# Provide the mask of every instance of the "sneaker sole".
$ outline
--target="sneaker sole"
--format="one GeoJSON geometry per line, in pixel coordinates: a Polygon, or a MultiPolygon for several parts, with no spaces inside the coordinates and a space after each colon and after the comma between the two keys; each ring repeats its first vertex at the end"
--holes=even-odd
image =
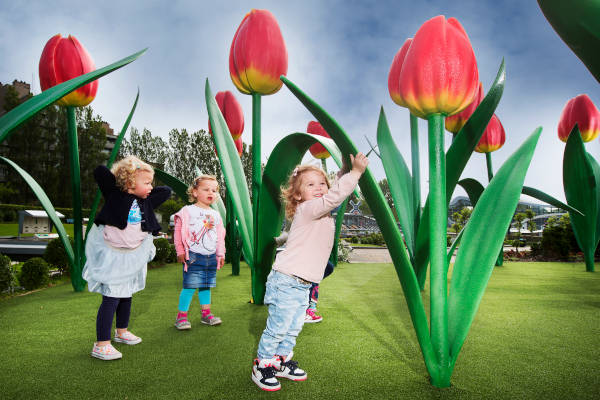
{"type": "Polygon", "coordinates": [[[261,383],[260,380],[257,379],[253,373],[251,376],[253,382],[261,389],[265,391],[271,391],[269,392],[276,391],[277,391],[281,389],[281,385],[279,384],[276,386],[268,386],[261,383]]]}
{"type": "Polygon", "coordinates": [[[307,375],[306,375],[302,377],[298,377],[287,375],[281,374],[281,375],[276,373],[276,377],[279,378],[285,378],[289,380],[298,382],[307,380],[307,375]]]}
{"type": "Polygon", "coordinates": [[[191,329],[191,325],[187,326],[179,326],[175,325],[176,329],[181,330],[187,330],[191,329]]]}
{"type": "Polygon", "coordinates": [[[304,323],[317,323],[322,321],[324,319],[320,318],[322,319],[314,320],[305,320],[304,323]]]}
{"type": "Polygon", "coordinates": [[[223,322],[222,321],[216,322],[218,323],[213,323],[201,321],[201,323],[206,325],[213,326],[219,325],[223,322]]]}
{"type": "Polygon", "coordinates": [[[134,345],[138,344],[142,342],[142,340],[143,339],[139,338],[139,341],[129,341],[116,337],[112,340],[114,340],[114,342],[123,343],[129,345],[134,345]]]}
{"type": "Polygon", "coordinates": [[[122,354],[111,356],[105,356],[91,352],[91,356],[98,359],[108,361],[119,359],[121,359],[122,358],[122,354]]]}

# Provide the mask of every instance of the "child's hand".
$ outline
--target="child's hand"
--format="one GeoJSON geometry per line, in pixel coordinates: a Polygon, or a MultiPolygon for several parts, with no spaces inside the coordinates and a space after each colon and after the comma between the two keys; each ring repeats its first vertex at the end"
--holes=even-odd
{"type": "Polygon", "coordinates": [[[352,166],[352,171],[358,172],[362,175],[365,171],[369,163],[369,161],[367,157],[361,152],[358,152],[355,158],[352,154],[350,154],[350,158],[352,166]]]}
{"type": "Polygon", "coordinates": [[[177,262],[182,263],[186,262],[185,261],[185,254],[179,254],[181,255],[177,255],[177,262]]]}
{"type": "Polygon", "coordinates": [[[223,257],[217,257],[217,270],[220,270],[225,263],[225,258],[223,257]]]}

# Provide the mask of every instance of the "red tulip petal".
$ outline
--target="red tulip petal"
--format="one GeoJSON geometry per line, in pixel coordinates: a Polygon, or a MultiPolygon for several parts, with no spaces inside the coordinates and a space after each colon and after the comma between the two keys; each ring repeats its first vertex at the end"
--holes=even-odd
{"type": "Polygon", "coordinates": [[[600,132],[600,113],[590,98],[586,94],[582,94],[570,99],[566,104],[563,110],[559,121],[558,130],[558,137],[564,142],[566,142],[571,131],[575,124],[577,124],[584,142],[590,141],[596,138],[600,132]]]}
{"type": "MultiPolygon", "coordinates": [[[[309,149],[310,153],[316,158],[321,159],[325,159],[330,157],[330,153],[326,150],[324,146],[319,143],[314,143],[309,149]]],[[[315,121],[309,121],[307,128],[307,133],[313,134],[325,137],[330,138],[330,136],[325,130],[319,122],[315,121]]]]}
{"type": "Polygon", "coordinates": [[[445,129],[453,133],[458,133],[463,127],[479,105],[483,101],[484,95],[483,86],[480,81],[478,91],[472,102],[462,111],[456,114],[449,116],[445,119],[445,129]]]}
{"type": "Polygon", "coordinates": [[[491,119],[487,126],[485,131],[474,151],[481,153],[487,153],[495,151],[502,147],[505,142],[505,132],[503,127],[498,117],[494,114],[491,119]]]}
{"type": "Polygon", "coordinates": [[[400,74],[405,57],[412,42],[412,38],[410,38],[405,41],[403,45],[396,54],[392,62],[388,76],[388,89],[391,97],[394,102],[399,105],[403,107],[407,107],[406,103],[402,97],[400,93],[399,86],[399,80],[400,74]]]}

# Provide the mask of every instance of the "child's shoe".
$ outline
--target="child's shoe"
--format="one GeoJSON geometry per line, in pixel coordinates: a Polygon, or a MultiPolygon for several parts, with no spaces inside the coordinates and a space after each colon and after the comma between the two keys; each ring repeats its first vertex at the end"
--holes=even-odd
{"type": "Polygon", "coordinates": [[[253,363],[252,376],[253,382],[263,390],[268,391],[276,391],[281,389],[281,385],[276,378],[276,369],[272,362],[277,361],[273,359],[255,359],[253,363]]]}
{"type": "Polygon", "coordinates": [[[306,310],[306,312],[304,322],[305,323],[317,323],[322,321],[322,316],[316,314],[316,310],[314,309],[310,309],[310,308],[306,310]]]}
{"type": "Polygon", "coordinates": [[[134,345],[139,343],[143,341],[141,338],[136,336],[130,332],[126,330],[123,334],[119,334],[115,330],[115,335],[113,340],[120,343],[124,343],[128,345],[134,345]]]}
{"type": "Polygon", "coordinates": [[[177,318],[174,325],[179,330],[187,330],[191,329],[191,323],[188,321],[187,316],[183,316],[178,318],[177,318]]]}
{"type": "Polygon", "coordinates": [[[286,356],[278,356],[280,364],[275,376],[277,377],[286,378],[295,381],[303,381],[307,379],[307,373],[299,367],[297,362],[292,360],[293,351],[286,356]]]}
{"type": "Polygon", "coordinates": [[[103,360],[113,360],[122,358],[122,353],[117,350],[109,343],[103,346],[98,346],[95,341],[91,355],[94,357],[103,360]]]}
{"type": "Polygon", "coordinates": [[[204,324],[210,325],[210,326],[222,324],[220,323],[222,322],[220,318],[215,316],[212,314],[208,314],[208,315],[201,317],[201,322],[204,324]]]}

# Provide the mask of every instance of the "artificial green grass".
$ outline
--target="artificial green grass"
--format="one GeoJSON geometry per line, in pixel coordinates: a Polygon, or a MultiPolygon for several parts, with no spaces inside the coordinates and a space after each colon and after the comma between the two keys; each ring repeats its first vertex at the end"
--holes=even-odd
{"type": "Polygon", "coordinates": [[[146,290],[134,295],[130,329],[144,340],[137,346],[115,345],[125,356],[122,360],[106,362],[90,357],[100,296],[86,292],[74,293],[68,284],[0,301],[0,332],[3,342],[0,382],[3,399],[88,399],[92,398],[149,399],[246,399],[253,398],[334,399],[392,398],[425,399],[546,399],[597,398],[600,388],[599,368],[600,362],[600,273],[586,273],[583,263],[508,263],[495,269],[475,321],[456,364],[451,388],[437,389],[429,384],[427,374],[396,274],[391,264],[343,264],[321,284],[319,310],[324,317],[323,323],[305,325],[299,337],[294,357],[309,374],[307,382],[282,381],[282,391],[275,393],[262,392],[250,380],[251,362],[267,316],[267,307],[248,304],[250,289],[249,269],[243,266],[240,276],[231,276],[228,264],[219,273],[213,295],[213,312],[224,320],[222,326],[210,327],[199,324],[200,313],[196,298],[190,312],[192,330],[180,332],[173,328],[181,282],[180,266],[172,265],[149,271],[146,290]]]}
{"type": "MultiPolygon", "coordinates": [[[[0,236],[17,236],[19,229],[19,223],[0,223],[0,236]]],[[[68,224],[63,222],[63,227],[64,225],[65,230],[69,236],[73,237],[74,227],[73,229],[73,224],[68,224]]],[[[29,233],[29,234],[25,233],[20,236],[25,237],[32,237],[34,234],[29,233]]],[[[57,233],[56,227],[53,226],[52,233],[57,233]]]]}

